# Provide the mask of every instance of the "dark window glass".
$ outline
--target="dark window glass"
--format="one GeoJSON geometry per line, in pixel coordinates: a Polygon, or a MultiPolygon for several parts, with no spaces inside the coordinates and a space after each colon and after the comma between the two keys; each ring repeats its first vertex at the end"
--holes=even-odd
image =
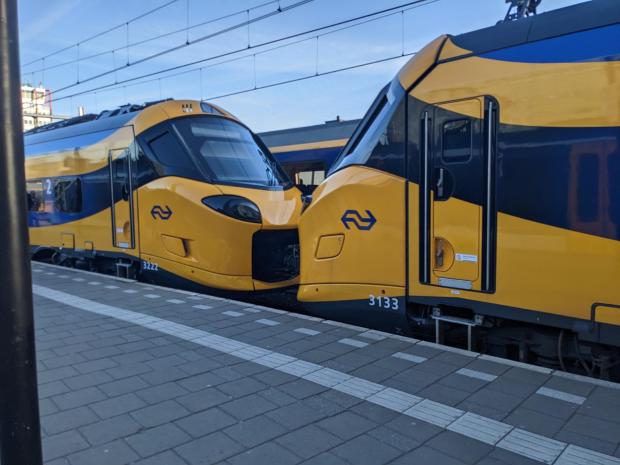
{"type": "Polygon", "coordinates": [[[471,120],[467,119],[447,121],[443,126],[442,155],[443,161],[447,163],[454,162],[462,162],[467,161],[471,158],[472,144],[472,139],[471,120]]]}
{"type": "Polygon", "coordinates": [[[599,159],[596,153],[582,154],[578,161],[577,210],[579,220],[583,222],[590,222],[597,221],[599,217],[599,213],[598,204],[599,204],[598,185],[599,159]]]}
{"type": "Polygon", "coordinates": [[[44,202],[44,196],[43,183],[40,181],[27,181],[27,194],[28,210],[31,211],[40,212],[44,211],[45,207],[44,202]]]}
{"type": "Polygon", "coordinates": [[[54,187],[54,200],[55,210],[59,212],[70,213],[76,213],[82,211],[82,199],[81,182],[79,178],[73,179],[65,179],[56,181],[54,187]]]}
{"type": "Polygon", "coordinates": [[[405,134],[406,130],[405,119],[405,103],[403,99],[394,113],[388,125],[378,139],[376,144],[368,160],[367,165],[381,170],[401,176],[404,176],[405,140],[405,134]]]}
{"type": "Polygon", "coordinates": [[[148,142],[149,146],[160,163],[166,166],[182,168],[193,168],[193,165],[186,152],[179,142],[175,135],[170,132],[166,131],[148,142]]]}
{"type": "Polygon", "coordinates": [[[290,185],[289,181],[281,168],[267,149],[258,143],[250,131],[243,126],[235,122],[224,118],[214,117],[189,117],[176,120],[172,123],[193,155],[205,165],[214,182],[253,185],[264,187],[290,185]]]}

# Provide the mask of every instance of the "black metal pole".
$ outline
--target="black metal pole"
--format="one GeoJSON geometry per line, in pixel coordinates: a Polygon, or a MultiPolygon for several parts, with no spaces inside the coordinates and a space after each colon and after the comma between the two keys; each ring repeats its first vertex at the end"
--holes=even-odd
{"type": "Polygon", "coordinates": [[[0,465],[41,465],[42,461],[36,368],[30,261],[26,213],[27,209],[26,195],[20,79],[18,36],[17,0],[0,0],[0,240],[0,465]]]}

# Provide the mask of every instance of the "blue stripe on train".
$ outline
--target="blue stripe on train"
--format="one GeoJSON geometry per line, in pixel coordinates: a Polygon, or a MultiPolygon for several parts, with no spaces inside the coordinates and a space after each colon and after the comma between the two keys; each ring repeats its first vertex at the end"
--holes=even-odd
{"type": "Polygon", "coordinates": [[[595,61],[620,61],[620,23],[608,26],[574,33],[545,40],[532,42],[517,46],[481,54],[483,58],[513,62],[534,63],[565,63],[595,61]]]}
{"type": "MultiPolygon", "coordinates": [[[[28,222],[30,227],[39,227],[57,225],[75,221],[91,216],[102,211],[110,206],[110,196],[109,169],[107,166],[103,168],[90,173],[85,174],[78,176],[81,182],[82,200],[82,208],[80,212],[74,213],[69,213],[56,211],[54,204],[54,194],[52,188],[49,193],[47,189],[43,189],[43,199],[46,211],[42,212],[29,211],[28,222]]],[[[66,177],[41,178],[44,187],[48,179],[52,181],[66,179],[75,179],[75,175],[66,177]]]]}

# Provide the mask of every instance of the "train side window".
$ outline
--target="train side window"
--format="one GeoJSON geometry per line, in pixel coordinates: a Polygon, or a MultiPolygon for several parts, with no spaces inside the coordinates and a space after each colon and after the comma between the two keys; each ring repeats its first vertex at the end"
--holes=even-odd
{"type": "Polygon", "coordinates": [[[35,212],[41,212],[45,210],[43,181],[27,181],[26,185],[27,187],[27,194],[28,210],[35,212]]]}
{"type": "Polygon", "coordinates": [[[160,134],[148,142],[150,148],[159,162],[166,166],[184,168],[194,168],[185,150],[179,142],[175,135],[168,131],[165,132],[160,134]]]}
{"type": "Polygon", "coordinates": [[[82,194],[81,181],[78,177],[73,179],[65,179],[56,181],[54,188],[54,203],[56,211],[66,213],[79,213],[82,209],[82,194]]]}
{"type": "Polygon", "coordinates": [[[466,162],[471,158],[472,152],[472,135],[471,120],[467,119],[461,119],[444,122],[443,126],[442,135],[442,158],[445,163],[462,162],[466,162]]]}

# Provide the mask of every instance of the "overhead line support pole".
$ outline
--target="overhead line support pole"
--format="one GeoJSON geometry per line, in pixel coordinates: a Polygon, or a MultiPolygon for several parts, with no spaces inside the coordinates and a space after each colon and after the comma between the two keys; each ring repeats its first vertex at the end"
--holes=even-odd
{"type": "Polygon", "coordinates": [[[18,36],[17,0],[0,0],[0,239],[2,254],[0,262],[0,464],[41,465],[42,461],[34,337],[31,272],[29,254],[22,116],[18,36]]]}

